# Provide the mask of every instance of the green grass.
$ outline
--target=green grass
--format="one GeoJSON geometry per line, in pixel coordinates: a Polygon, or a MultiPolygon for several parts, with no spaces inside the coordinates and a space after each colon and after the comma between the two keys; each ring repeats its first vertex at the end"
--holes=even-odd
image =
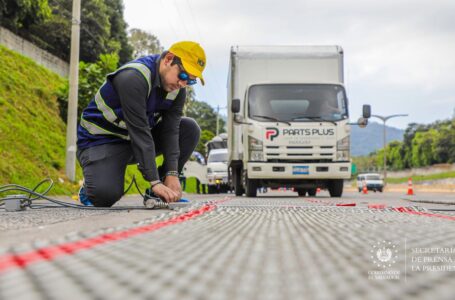
{"type": "MultiPolygon", "coordinates": [[[[71,194],[77,189],[77,185],[69,183],[64,173],[65,153],[65,144],[66,126],[59,116],[59,110],[55,95],[55,91],[64,83],[65,79],[38,65],[32,60],[0,46],[0,107],[0,185],[12,183],[23,185],[31,188],[46,177],[52,178],[56,184],[52,191],[53,194],[71,194]]],[[[78,169],[79,179],[81,173],[78,169]]]]}
{"type": "MultiPolygon", "coordinates": [[[[413,183],[418,183],[424,181],[433,180],[437,180],[451,178],[455,178],[455,171],[451,171],[453,172],[447,172],[435,174],[427,175],[418,175],[412,176],[413,183]]],[[[407,183],[409,177],[406,177],[402,178],[387,178],[385,182],[395,184],[403,183],[407,183]]]]}

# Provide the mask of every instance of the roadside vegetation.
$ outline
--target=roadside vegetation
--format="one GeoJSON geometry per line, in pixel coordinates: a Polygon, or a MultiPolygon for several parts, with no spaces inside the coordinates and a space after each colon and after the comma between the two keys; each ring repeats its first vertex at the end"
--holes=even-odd
{"type": "MultiPolygon", "coordinates": [[[[455,178],[455,171],[451,171],[453,172],[446,172],[434,174],[426,175],[417,175],[411,176],[412,178],[413,183],[418,183],[426,181],[440,180],[452,178],[455,178]]],[[[389,178],[389,176],[386,180],[387,183],[398,184],[403,183],[407,183],[409,178],[410,177],[394,178],[389,178]]]]}
{"type": "Polygon", "coordinates": [[[14,183],[33,188],[38,182],[47,177],[52,178],[56,184],[52,192],[60,194],[69,193],[75,189],[74,185],[65,180],[62,184],[59,180],[65,178],[64,172],[65,154],[65,143],[66,127],[59,114],[56,91],[66,80],[40,66],[33,61],[5,48],[0,45],[0,107],[0,150],[0,184],[14,183]]]}
{"type": "MultiPolygon", "coordinates": [[[[421,124],[413,123],[409,124],[405,131],[403,142],[397,141],[393,141],[386,145],[386,149],[387,167],[389,171],[397,171],[407,169],[425,167],[437,164],[451,163],[455,163],[455,118],[451,120],[438,121],[428,124],[421,124]]],[[[363,157],[354,157],[353,160],[357,167],[358,172],[370,172],[374,170],[382,170],[383,166],[384,152],[384,148],[363,157]]],[[[455,177],[453,172],[438,174],[441,178],[429,178],[428,180],[451,178],[455,177]]],[[[391,183],[406,181],[408,179],[391,178],[391,183]]],[[[417,176],[412,178],[418,180],[417,176]]]]}

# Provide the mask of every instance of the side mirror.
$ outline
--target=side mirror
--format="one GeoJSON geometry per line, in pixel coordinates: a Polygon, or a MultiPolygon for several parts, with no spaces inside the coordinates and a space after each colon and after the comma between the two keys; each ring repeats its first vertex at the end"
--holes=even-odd
{"type": "Polygon", "coordinates": [[[231,111],[233,113],[239,113],[240,111],[240,99],[234,99],[232,100],[231,111]]]}
{"type": "Polygon", "coordinates": [[[363,105],[363,115],[362,113],[363,118],[367,119],[371,117],[371,106],[369,105],[363,105]]]}

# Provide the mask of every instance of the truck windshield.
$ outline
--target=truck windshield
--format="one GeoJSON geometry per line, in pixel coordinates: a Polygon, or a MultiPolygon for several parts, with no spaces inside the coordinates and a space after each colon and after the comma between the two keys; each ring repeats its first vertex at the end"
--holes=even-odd
{"type": "Polygon", "coordinates": [[[227,156],[228,156],[227,152],[223,152],[225,153],[211,153],[208,158],[208,163],[219,162],[227,162],[228,158],[227,156]]]}
{"type": "Polygon", "coordinates": [[[318,120],[333,121],[337,121],[348,118],[347,103],[343,86],[332,84],[278,84],[272,85],[268,84],[266,85],[255,85],[249,88],[248,105],[248,116],[252,119],[263,122],[267,120],[262,116],[266,116],[282,122],[313,122],[318,120]]]}

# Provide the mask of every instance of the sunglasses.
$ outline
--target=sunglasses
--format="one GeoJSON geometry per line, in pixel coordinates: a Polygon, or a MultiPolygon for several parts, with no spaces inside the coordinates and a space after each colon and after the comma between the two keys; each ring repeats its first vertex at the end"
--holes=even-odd
{"type": "Polygon", "coordinates": [[[178,78],[182,81],[186,81],[187,85],[194,85],[198,82],[197,81],[196,79],[191,79],[189,75],[183,68],[180,64],[176,64],[179,66],[180,72],[178,75],[178,78]]]}

